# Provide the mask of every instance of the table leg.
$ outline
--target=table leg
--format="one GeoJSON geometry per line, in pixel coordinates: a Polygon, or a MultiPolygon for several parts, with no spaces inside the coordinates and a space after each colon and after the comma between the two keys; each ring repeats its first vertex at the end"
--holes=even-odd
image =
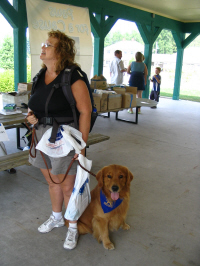
{"type": "MultiPolygon", "coordinates": [[[[20,127],[17,127],[16,130],[17,146],[17,147],[19,150],[23,150],[23,147],[20,146],[20,127]]],[[[25,123],[20,123],[25,127],[28,131],[28,128],[25,123]]]]}
{"type": "Polygon", "coordinates": [[[105,118],[110,118],[110,112],[107,112],[107,115],[101,115],[103,114],[97,115],[105,118]]]}
{"type": "Polygon", "coordinates": [[[125,120],[127,119],[120,119],[118,116],[118,112],[120,111],[116,112],[116,120],[121,121],[128,122],[129,123],[138,124],[138,108],[140,107],[136,107],[135,121],[125,120]]]}

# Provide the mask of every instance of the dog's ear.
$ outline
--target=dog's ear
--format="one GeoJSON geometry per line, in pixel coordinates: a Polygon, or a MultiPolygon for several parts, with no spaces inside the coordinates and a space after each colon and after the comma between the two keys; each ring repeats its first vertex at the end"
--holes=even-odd
{"type": "Polygon", "coordinates": [[[96,174],[96,178],[98,182],[98,185],[101,189],[103,186],[103,169],[102,169],[96,174]]]}
{"type": "Polygon", "coordinates": [[[127,169],[127,182],[126,180],[127,185],[130,185],[130,183],[133,179],[134,177],[132,173],[127,169]]]}

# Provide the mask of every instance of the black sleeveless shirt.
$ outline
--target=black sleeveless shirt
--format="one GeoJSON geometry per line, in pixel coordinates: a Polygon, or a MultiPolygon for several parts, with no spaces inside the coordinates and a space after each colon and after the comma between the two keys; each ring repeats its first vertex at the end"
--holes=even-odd
{"type": "MultiPolygon", "coordinates": [[[[28,103],[28,107],[34,112],[35,116],[39,119],[43,117],[45,117],[45,104],[49,94],[54,84],[58,84],[62,82],[61,81],[62,75],[64,70],[60,72],[60,73],[50,84],[46,85],[45,82],[45,71],[43,72],[38,81],[35,88],[34,93],[31,97],[28,103]]],[[[62,88],[63,87],[59,87],[59,88],[55,90],[49,102],[48,107],[48,116],[51,117],[66,117],[73,116],[71,108],[69,103],[63,93],[62,88]]],[[[73,71],[71,79],[71,85],[77,81],[77,80],[81,80],[85,81],[81,73],[80,73],[77,69],[73,71]]]]}

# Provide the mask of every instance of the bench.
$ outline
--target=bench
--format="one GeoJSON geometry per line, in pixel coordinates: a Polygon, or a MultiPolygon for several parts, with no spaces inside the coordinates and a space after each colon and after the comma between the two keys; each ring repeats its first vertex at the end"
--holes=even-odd
{"type": "MultiPolygon", "coordinates": [[[[3,156],[0,157],[0,171],[6,170],[9,169],[23,165],[30,165],[30,163],[28,161],[29,151],[27,150],[28,151],[19,152],[3,156]]],[[[94,133],[89,134],[89,135],[86,148],[90,148],[88,147],[90,146],[97,143],[108,140],[111,137],[100,134],[94,133]]]]}

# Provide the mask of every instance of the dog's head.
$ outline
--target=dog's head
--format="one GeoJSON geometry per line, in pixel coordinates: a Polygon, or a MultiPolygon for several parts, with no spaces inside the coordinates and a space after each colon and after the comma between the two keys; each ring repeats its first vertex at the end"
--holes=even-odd
{"type": "Polygon", "coordinates": [[[108,199],[116,200],[119,198],[124,198],[127,192],[129,192],[130,184],[133,178],[133,174],[127,169],[129,168],[119,165],[110,165],[103,168],[97,173],[96,177],[98,181],[98,186],[101,188],[108,199]]]}

